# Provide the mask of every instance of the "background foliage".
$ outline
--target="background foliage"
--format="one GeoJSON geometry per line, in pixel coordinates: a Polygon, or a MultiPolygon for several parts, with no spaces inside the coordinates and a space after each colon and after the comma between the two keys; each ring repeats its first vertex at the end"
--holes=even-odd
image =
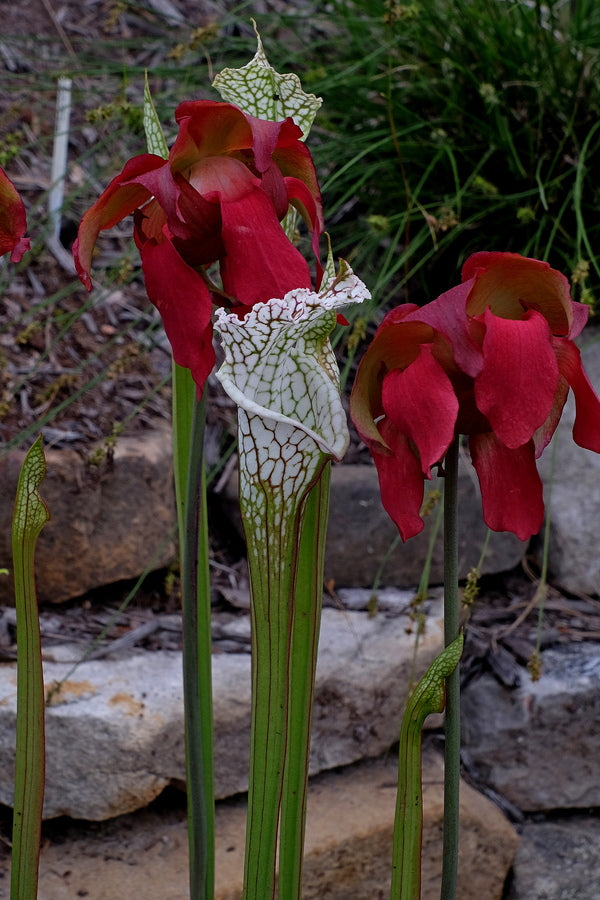
{"type": "MultiPolygon", "coordinates": [[[[545,259],[572,278],[575,296],[593,305],[600,286],[600,207],[596,174],[600,167],[600,5],[588,0],[431,0],[403,3],[375,0],[286,3],[275,0],[239,3],[147,2],[65,3],[59,17],[46,2],[27,0],[39,29],[35,36],[9,19],[1,42],[5,66],[0,73],[0,162],[24,193],[35,250],[16,272],[12,266],[0,273],[0,285],[9,299],[16,278],[39,278],[44,288],[29,302],[0,314],[0,415],[12,423],[0,431],[3,442],[20,443],[28,420],[13,413],[27,382],[32,384],[92,304],[78,282],[49,259],[47,200],[57,77],[68,74],[74,81],[73,112],[61,240],[68,252],[81,215],[128,157],[144,151],[141,112],[144,70],[148,70],[154,99],[168,138],[175,136],[173,110],[182,99],[216,96],[209,84],[219,68],[244,64],[255,52],[251,18],[256,18],[270,62],[281,71],[297,71],[306,89],[324,97],[309,143],[322,181],[326,218],[336,254],[347,258],[373,292],[373,302],[336,340],[346,384],[350,385],[354,362],[385,309],[404,300],[420,303],[431,299],[458,279],[461,262],[476,249],[510,250],[545,259]],[[27,347],[28,329],[51,335],[49,343],[18,366],[6,348],[18,338],[27,347]]],[[[95,263],[97,305],[117,288],[125,292],[133,311],[119,327],[115,341],[130,332],[144,354],[163,344],[157,317],[146,302],[128,222],[102,237],[95,263]]],[[[32,408],[49,426],[76,392],[115,375],[115,356],[107,339],[53,379],[45,400],[32,408]]],[[[141,400],[123,417],[102,429],[106,437],[145,407],[141,400]]]]}

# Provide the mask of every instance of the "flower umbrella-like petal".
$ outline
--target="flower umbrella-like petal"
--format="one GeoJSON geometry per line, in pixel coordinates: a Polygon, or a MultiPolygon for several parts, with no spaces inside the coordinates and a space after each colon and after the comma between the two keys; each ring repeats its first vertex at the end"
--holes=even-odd
{"type": "Polygon", "coordinates": [[[471,436],[469,443],[472,460],[480,482],[484,520],[491,529],[497,531],[512,531],[520,540],[526,540],[542,528],[544,512],[542,483],[537,471],[533,440],[515,449],[508,448],[492,433],[471,436]]]}
{"type": "Polygon", "coordinates": [[[486,328],[483,344],[483,368],[475,380],[475,395],[478,409],[487,417],[494,432],[507,447],[516,448],[528,442],[534,433],[546,420],[552,409],[558,384],[558,367],[546,319],[539,313],[529,312],[520,320],[500,318],[487,309],[482,317],[486,328]]]}
{"type": "Polygon", "coordinates": [[[451,381],[433,355],[430,345],[421,345],[418,357],[405,370],[395,369],[388,373],[383,380],[382,397],[384,410],[398,430],[416,445],[419,453],[422,472],[427,478],[431,478],[431,467],[442,459],[453,439],[458,407],[458,402],[451,381]]]}
{"type": "Polygon", "coordinates": [[[573,302],[570,297],[569,282],[563,274],[551,268],[548,263],[511,253],[499,252],[478,252],[469,257],[462,269],[462,281],[473,279],[473,285],[468,298],[466,310],[469,316],[479,316],[489,307],[494,314],[509,319],[520,319],[526,310],[538,310],[546,319],[553,335],[569,335],[573,320],[573,302]]]}
{"type": "Polygon", "coordinates": [[[10,260],[16,264],[30,248],[30,239],[25,237],[26,227],[26,214],[24,205],[16,189],[4,172],[0,167],[0,256],[10,252],[10,260]]]}

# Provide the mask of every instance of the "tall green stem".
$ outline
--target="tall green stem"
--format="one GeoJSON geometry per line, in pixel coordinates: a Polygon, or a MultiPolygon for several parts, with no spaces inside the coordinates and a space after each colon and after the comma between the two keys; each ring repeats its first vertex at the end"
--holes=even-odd
{"type": "MultiPolygon", "coordinates": [[[[301,518],[306,494],[293,492],[285,479],[278,485],[253,476],[251,467],[242,466],[240,473],[240,497],[242,516],[247,537],[249,570],[252,594],[252,715],[244,900],[267,900],[275,895],[277,833],[284,780],[284,766],[288,775],[290,768],[303,770],[302,748],[296,748],[288,755],[289,741],[288,728],[290,708],[295,712],[305,706],[304,683],[290,705],[290,685],[308,641],[314,640],[314,626],[307,624],[314,614],[305,609],[301,613],[301,625],[296,618],[296,579],[301,518]],[[291,651],[292,636],[302,643],[300,654],[291,651]]],[[[293,801],[301,822],[294,822],[294,830],[302,828],[304,801],[302,793],[293,801]]],[[[299,790],[297,785],[286,790],[286,836],[289,832],[290,790],[299,790]]],[[[285,851],[284,860],[287,881],[294,864],[285,851]]],[[[294,714],[293,737],[297,740],[299,722],[294,714]]],[[[244,412],[239,410],[241,430],[244,430],[244,412]]],[[[295,833],[292,844],[296,849],[300,838],[295,833]]]]}
{"type": "MultiPolygon", "coordinates": [[[[447,678],[446,687],[445,739],[443,856],[441,900],[455,900],[458,866],[460,768],[460,672],[458,666],[447,678]]],[[[456,436],[447,453],[445,463],[444,516],[444,632],[445,646],[449,646],[458,637],[460,628],[460,613],[458,589],[458,468],[459,438],[456,436]]]]}
{"type": "Polygon", "coordinates": [[[308,495],[302,521],[298,559],[298,571],[290,641],[288,731],[281,812],[278,886],[280,900],[297,900],[301,897],[310,743],[315,677],[322,602],[326,532],[328,519],[331,463],[327,462],[320,477],[308,495]]]}
{"type": "Polygon", "coordinates": [[[34,900],[38,895],[38,869],[45,777],[44,691],[40,634],[34,575],[34,550],[39,533],[49,518],[49,511],[37,490],[47,470],[40,436],[26,454],[19,478],[12,525],[12,542],[17,624],[17,707],[12,864],[10,894],[11,900],[34,900]]]}
{"type": "Polygon", "coordinates": [[[203,447],[206,412],[206,391],[199,402],[195,396],[195,388],[189,371],[173,364],[173,430],[176,492],[180,538],[183,633],[183,684],[185,719],[186,763],[190,865],[189,871],[191,900],[211,900],[214,895],[214,823],[212,721],[211,624],[206,494],[203,447]]]}

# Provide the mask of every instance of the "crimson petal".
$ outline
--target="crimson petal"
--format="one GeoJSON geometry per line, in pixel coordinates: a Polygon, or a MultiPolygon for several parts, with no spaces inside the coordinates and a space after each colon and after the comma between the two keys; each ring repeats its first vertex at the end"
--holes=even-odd
{"type": "Polygon", "coordinates": [[[558,366],[547,321],[540,313],[530,311],[520,320],[500,318],[487,309],[483,316],[486,331],[483,342],[483,368],[475,380],[475,395],[478,409],[486,416],[499,439],[509,448],[517,448],[527,443],[535,432],[547,419],[553,407],[559,379],[558,366]]]}
{"type": "Polygon", "coordinates": [[[220,262],[222,280],[225,291],[244,305],[249,306],[276,297],[281,298],[290,290],[311,286],[310,271],[306,261],[285,235],[270,201],[260,188],[256,188],[238,200],[221,203],[222,225],[222,237],[226,255],[220,262]]]}
{"type": "Polygon", "coordinates": [[[207,287],[198,273],[183,261],[169,240],[158,243],[147,241],[141,248],[142,264],[148,296],[160,313],[167,336],[171,344],[175,361],[180,365],[190,369],[200,397],[205,382],[215,362],[215,356],[212,344],[212,327],[210,321],[212,310],[212,301],[207,287]]]}
{"type": "Polygon", "coordinates": [[[385,412],[397,428],[416,445],[419,452],[423,474],[431,478],[431,467],[442,459],[454,437],[454,431],[458,410],[458,402],[450,380],[431,352],[430,347],[422,345],[420,355],[404,370],[396,369],[388,373],[383,380],[382,399],[385,412]]]}
{"type": "Polygon", "coordinates": [[[554,339],[554,345],[557,355],[560,372],[567,380],[574,393],[576,406],[576,416],[573,431],[573,438],[578,445],[595,452],[600,452],[600,401],[593,388],[583,367],[580,350],[569,340],[554,339]]]}
{"type": "Polygon", "coordinates": [[[112,227],[151,198],[152,194],[137,178],[166,165],[165,160],[160,157],[145,153],[128,161],[120,174],[114,178],[93,206],[85,213],[79,227],[78,236],[73,246],[73,252],[77,274],[88,291],[92,288],[90,273],[92,252],[100,231],[112,227]]]}
{"type": "Polygon", "coordinates": [[[404,542],[423,530],[424,524],[420,514],[424,491],[424,482],[419,461],[413,452],[406,437],[398,432],[391,421],[383,420],[379,425],[384,442],[390,447],[392,452],[388,454],[372,447],[373,457],[377,470],[383,506],[396,525],[404,542]]]}
{"type": "Polygon", "coordinates": [[[543,486],[536,467],[533,440],[515,449],[507,448],[492,432],[471,436],[469,443],[472,461],[478,475],[481,491],[484,521],[493,531],[510,531],[523,541],[540,531],[544,519],[543,486]]]}
{"type": "Polygon", "coordinates": [[[0,256],[10,252],[11,262],[18,263],[22,257],[30,248],[30,240],[24,236],[26,231],[26,212],[22,200],[13,184],[0,167],[0,256]]]}

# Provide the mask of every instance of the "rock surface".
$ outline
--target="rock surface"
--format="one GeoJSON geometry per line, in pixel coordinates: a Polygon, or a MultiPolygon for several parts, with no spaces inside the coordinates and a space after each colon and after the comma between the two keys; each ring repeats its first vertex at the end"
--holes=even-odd
{"type": "Polygon", "coordinates": [[[550,649],[542,653],[542,675],[538,682],[532,682],[528,673],[523,669],[520,686],[512,691],[503,687],[489,674],[467,685],[462,697],[463,743],[475,765],[482,782],[490,786],[521,810],[533,811],[600,806],[600,648],[597,644],[577,644],[550,649]]]}
{"type": "Polygon", "coordinates": [[[598,850],[600,843],[600,820],[583,815],[578,817],[572,816],[555,822],[528,823],[523,828],[514,863],[514,874],[506,900],[587,900],[597,900],[600,882],[600,857],[598,850]]]}
{"type": "MultiPolygon", "coordinates": [[[[381,503],[375,466],[335,466],[332,473],[330,510],[324,578],[333,580],[337,586],[371,587],[378,576],[380,584],[408,587],[419,583],[427,557],[432,530],[436,517],[436,511],[426,518],[424,531],[404,544],[397,540],[397,530],[381,503]],[[385,560],[393,544],[392,553],[385,560]]],[[[465,578],[471,567],[477,566],[488,529],[483,521],[478,481],[467,455],[463,454],[460,461],[459,478],[459,506],[460,522],[459,547],[460,575],[465,578]]],[[[508,570],[519,564],[527,546],[510,533],[492,533],[481,572],[490,573],[508,570]]],[[[430,584],[443,583],[443,527],[440,528],[431,563],[430,584]]],[[[425,483],[428,491],[442,489],[441,478],[425,483]]]]}
{"type": "MultiPolygon", "coordinates": [[[[152,801],[168,784],[185,780],[181,656],[178,652],[140,652],[121,659],[89,661],[80,665],[53,697],[46,716],[47,764],[45,817],[65,816],[100,820],[136,809],[152,801]]],[[[415,635],[407,633],[411,623],[405,594],[392,611],[371,616],[366,612],[324,609],[316,687],[311,768],[312,773],[383,753],[397,740],[401,713],[410,681],[421,674],[442,647],[441,602],[429,601],[426,634],[420,638],[415,657],[415,635]]],[[[227,797],[246,790],[250,716],[250,658],[248,654],[217,654],[213,655],[216,797],[227,797]]],[[[16,671],[13,663],[0,666],[0,802],[10,804],[12,797],[16,695],[16,671]]],[[[69,672],[69,663],[45,663],[45,681],[47,690],[69,672]]]]}
{"type": "MultiPolygon", "coordinates": [[[[79,824],[66,834],[49,831],[41,855],[40,900],[72,900],[84,896],[91,900],[114,900],[118,897],[140,897],[146,900],[188,900],[187,844],[184,810],[144,811],[94,827],[79,824]]],[[[309,793],[304,900],[373,900],[388,897],[397,761],[390,757],[313,778],[309,793]]],[[[517,834],[491,802],[464,783],[461,788],[461,832],[459,882],[459,897],[463,900],[501,900],[504,882],[517,845],[517,834]]],[[[216,900],[239,900],[244,843],[245,803],[238,800],[217,805],[216,900]]],[[[424,763],[425,808],[422,900],[433,900],[439,896],[441,844],[442,774],[439,756],[426,753],[424,763]]]]}
{"type": "MultiPolygon", "coordinates": [[[[36,547],[36,582],[39,602],[58,602],[77,596],[88,590],[122,579],[137,577],[148,568],[152,570],[168,564],[175,556],[174,532],[175,514],[170,431],[152,431],[142,436],[118,438],[112,461],[106,460],[98,467],[93,467],[72,449],[46,450],[47,474],[42,484],[41,493],[51,512],[51,520],[43,529],[36,547]]],[[[11,568],[11,517],[18,476],[24,453],[16,450],[0,461],[0,567],[11,568]]],[[[14,603],[11,580],[0,577],[0,603],[14,603]]]]}
{"type": "MultiPolygon", "coordinates": [[[[540,461],[540,469],[546,485],[545,493],[551,504],[551,525],[549,555],[549,568],[552,579],[574,592],[600,594],[600,555],[598,551],[598,528],[600,524],[600,455],[577,446],[573,441],[572,430],[575,414],[575,405],[571,391],[552,445],[545,452],[540,461]]],[[[582,358],[588,375],[598,394],[600,394],[600,328],[585,331],[582,347],[582,358]]],[[[541,546],[537,551],[541,558],[541,546]]]]}

